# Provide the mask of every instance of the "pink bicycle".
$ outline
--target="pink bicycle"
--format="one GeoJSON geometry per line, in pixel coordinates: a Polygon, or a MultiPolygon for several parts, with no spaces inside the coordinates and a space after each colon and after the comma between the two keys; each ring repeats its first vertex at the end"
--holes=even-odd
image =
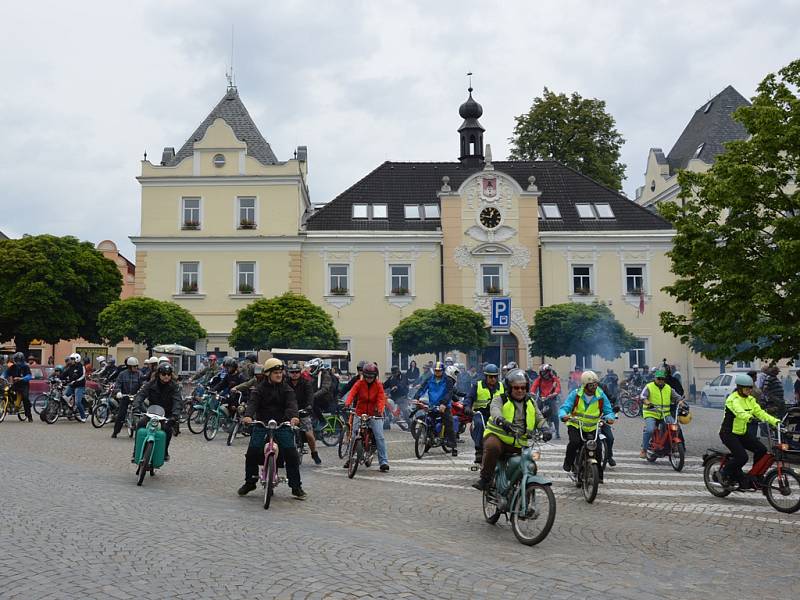
{"type": "Polygon", "coordinates": [[[266,425],[261,421],[253,421],[251,425],[264,427],[267,431],[267,438],[264,450],[264,463],[260,466],[259,481],[264,489],[264,510],[269,509],[271,498],[274,493],[275,488],[284,478],[278,476],[277,471],[277,457],[279,448],[274,439],[275,433],[278,428],[286,426],[292,427],[291,422],[284,422],[279,424],[274,420],[270,420],[266,425]]]}

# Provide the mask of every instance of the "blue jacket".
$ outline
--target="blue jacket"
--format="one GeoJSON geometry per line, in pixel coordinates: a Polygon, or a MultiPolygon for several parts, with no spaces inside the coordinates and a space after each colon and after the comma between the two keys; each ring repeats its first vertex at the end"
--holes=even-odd
{"type": "MultiPolygon", "coordinates": [[[[571,414],[576,402],[578,391],[583,389],[582,386],[571,391],[566,400],[559,410],[559,419],[571,414]]],[[[609,419],[615,419],[615,414],[612,409],[611,402],[602,390],[598,388],[603,401],[602,408],[602,417],[604,420],[609,419]]],[[[596,401],[596,396],[588,397],[584,393],[584,402],[587,407],[596,401]]]]}
{"type": "Polygon", "coordinates": [[[436,381],[435,377],[431,377],[424,382],[420,387],[415,396],[418,400],[427,390],[428,396],[428,405],[431,409],[441,404],[449,408],[451,407],[453,390],[454,386],[453,380],[449,377],[443,376],[440,380],[436,381]]]}

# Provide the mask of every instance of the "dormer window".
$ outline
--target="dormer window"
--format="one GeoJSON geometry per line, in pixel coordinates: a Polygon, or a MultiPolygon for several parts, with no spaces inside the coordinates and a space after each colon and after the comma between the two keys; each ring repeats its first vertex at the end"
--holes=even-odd
{"type": "Polygon", "coordinates": [[[372,219],[388,219],[388,206],[385,204],[371,204],[372,210],[372,219]]]}
{"type": "Polygon", "coordinates": [[[380,220],[388,218],[388,204],[364,204],[360,203],[352,205],[352,219],[375,219],[380,220]]]}

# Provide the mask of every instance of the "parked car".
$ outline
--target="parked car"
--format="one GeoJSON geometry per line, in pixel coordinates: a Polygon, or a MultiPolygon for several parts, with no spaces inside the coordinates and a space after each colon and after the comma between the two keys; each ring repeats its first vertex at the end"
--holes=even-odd
{"type": "Polygon", "coordinates": [[[704,386],[701,391],[700,404],[704,407],[720,407],[724,406],[725,401],[730,394],[736,389],[735,382],[736,372],[721,374],[704,386]]]}

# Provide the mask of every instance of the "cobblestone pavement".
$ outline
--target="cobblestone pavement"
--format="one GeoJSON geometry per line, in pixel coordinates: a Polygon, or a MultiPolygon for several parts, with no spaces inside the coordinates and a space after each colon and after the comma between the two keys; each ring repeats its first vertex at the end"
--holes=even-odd
{"type": "Polygon", "coordinates": [[[109,440],[110,430],[64,422],[31,425],[10,420],[0,425],[2,468],[0,545],[6,558],[0,598],[387,598],[630,598],[739,598],[774,589],[789,597],[800,594],[796,576],[800,515],[784,515],[773,510],[760,494],[741,494],[725,499],[712,498],[703,487],[698,458],[707,446],[719,446],[715,433],[722,413],[713,409],[696,409],[694,422],[687,430],[689,456],[685,472],[675,473],[664,459],[651,465],[637,458],[642,422],[623,418],[616,427],[618,467],[609,470],[595,504],[587,505],[560,471],[563,449],[558,441],[544,449],[539,470],[553,480],[559,508],[552,532],[540,545],[530,548],[518,544],[506,522],[491,527],[482,518],[479,494],[467,486],[476,476],[469,468],[472,453],[469,439],[455,460],[435,449],[421,461],[413,457],[410,435],[394,431],[389,434],[390,473],[362,468],[354,480],[348,480],[332,449],[322,448],[323,466],[302,465],[303,483],[311,497],[304,503],[290,498],[288,488],[280,487],[269,511],[264,511],[257,493],[240,499],[235,493],[242,480],[245,439],[228,448],[221,437],[210,443],[186,431],[173,441],[171,461],[140,488],[135,485],[129,439],[109,440]]]}

